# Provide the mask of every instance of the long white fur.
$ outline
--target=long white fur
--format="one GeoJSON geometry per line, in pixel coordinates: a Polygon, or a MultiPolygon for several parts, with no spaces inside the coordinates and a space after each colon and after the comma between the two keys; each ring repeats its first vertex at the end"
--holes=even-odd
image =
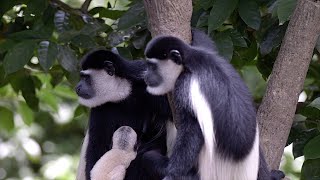
{"type": "MultiPolygon", "coordinates": [[[[190,96],[192,108],[197,118],[204,136],[205,144],[200,153],[199,158],[199,172],[201,180],[210,180],[214,179],[223,180],[256,180],[257,178],[259,163],[259,133],[257,128],[257,130],[253,147],[251,151],[248,155],[244,160],[237,163],[229,159],[221,157],[221,154],[216,153],[216,144],[214,132],[213,115],[210,107],[205,97],[202,93],[200,89],[199,83],[196,77],[192,77],[190,84],[190,96]]],[[[238,137],[234,137],[235,139],[238,137]]]]}
{"type": "Polygon", "coordinates": [[[173,90],[175,83],[178,77],[181,73],[183,69],[183,66],[179,65],[178,65],[171,60],[158,60],[154,58],[148,58],[150,59],[146,59],[150,62],[157,64],[158,69],[159,67],[158,71],[163,79],[162,83],[158,86],[156,87],[152,87],[148,86],[147,89],[148,92],[155,95],[162,95],[167,93],[173,90]]]}
{"type": "Polygon", "coordinates": [[[81,150],[80,155],[80,159],[77,171],[76,180],[86,180],[85,171],[86,162],[85,157],[86,151],[88,144],[89,136],[88,131],[85,136],[83,144],[81,150]]]}
{"type": "Polygon", "coordinates": [[[211,112],[211,109],[205,97],[201,92],[198,80],[196,77],[192,77],[191,80],[190,85],[189,98],[191,101],[191,108],[194,112],[196,116],[204,136],[204,145],[201,150],[199,157],[199,170],[200,178],[203,179],[211,179],[213,170],[213,151],[215,139],[214,135],[213,126],[213,116],[211,112]]]}
{"type": "Polygon", "coordinates": [[[104,70],[99,70],[90,69],[82,71],[83,73],[91,75],[92,79],[92,85],[95,92],[96,93],[94,97],[89,99],[86,99],[79,97],[79,103],[86,106],[91,108],[94,107],[101,105],[107,102],[118,102],[124,99],[130,95],[132,87],[131,88],[131,84],[128,80],[115,76],[111,76],[104,70]]]}
{"type": "Polygon", "coordinates": [[[167,142],[166,140],[167,148],[167,155],[169,158],[172,154],[172,150],[175,143],[175,141],[177,134],[177,130],[173,122],[168,120],[166,125],[167,135],[167,142]]]}
{"type": "Polygon", "coordinates": [[[221,158],[221,156],[215,153],[213,158],[215,160],[213,165],[214,167],[214,173],[211,179],[228,180],[257,180],[259,164],[259,138],[258,131],[257,131],[253,147],[251,151],[248,155],[244,160],[237,163],[231,161],[227,159],[221,158]]]}

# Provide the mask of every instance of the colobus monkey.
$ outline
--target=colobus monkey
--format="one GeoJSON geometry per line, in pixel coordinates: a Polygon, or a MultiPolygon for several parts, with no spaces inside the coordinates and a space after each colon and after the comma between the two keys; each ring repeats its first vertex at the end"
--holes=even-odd
{"type": "MultiPolygon", "coordinates": [[[[142,154],[146,151],[156,149],[162,154],[166,154],[166,137],[165,124],[167,120],[171,115],[170,109],[167,100],[165,96],[153,96],[146,92],[146,85],[143,79],[143,74],[146,68],[146,61],[139,60],[133,61],[129,61],[110,51],[103,49],[99,49],[87,54],[83,59],[81,64],[82,68],[80,75],[81,79],[76,88],[80,103],[91,108],[88,131],[85,139],[86,139],[82,153],[85,153],[85,161],[81,160],[80,162],[85,163],[86,180],[90,180],[90,171],[95,164],[105,153],[111,149],[111,144],[113,133],[121,126],[130,126],[137,133],[138,141],[137,157],[131,163],[126,173],[126,179],[155,179],[143,171],[143,164],[141,160],[142,154]]],[[[81,163],[79,169],[84,165],[81,163]]]]}
{"type": "Polygon", "coordinates": [[[268,169],[262,155],[259,151],[259,134],[256,119],[256,114],[252,99],[248,89],[236,71],[228,62],[218,55],[210,38],[201,32],[193,30],[193,42],[191,46],[176,37],[168,36],[159,36],[150,41],[146,47],[145,54],[148,61],[148,66],[145,78],[148,92],[155,95],[162,95],[172,91],[173,93],[173,100],[176,111],[177,119],[175,123],[177,130],[177,134],[172,153],[169,159],[151,151],[146,154],[145,158],[149,159],[149,163],[156,167],[158,173],[165,175],[165,179],[187,179],[182,177],[191,177],[188,179],[198,179],[189,175],[193,168],[197,169],[200,179],[205,180],[267,180],[271,179],[268,169]]]}

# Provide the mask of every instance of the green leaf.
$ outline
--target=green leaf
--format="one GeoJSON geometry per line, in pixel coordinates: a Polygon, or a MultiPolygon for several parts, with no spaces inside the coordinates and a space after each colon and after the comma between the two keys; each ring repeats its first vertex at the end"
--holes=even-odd
{"type": "Polygon", "coordinates": [[[74,112],[74,118],[76,118],[80,116],[85,113],[87,113],[87,108],[81,105],[80,105],[78,106],[77,106],[76,110],[74,112]]]}
{"type": "Polygon", "coordinates": [[[39,92],[39,94],[38,95],[41,101],[42,102],[46,105],[48,105],[54,112],[58,112],[58,98],[53,94],[51,90],[43,89],[39,92]]]}
{"type": "Polygon", "coordinates": [[[6,80],[4,67],[1,65],[0,66],[0,87],[1,87],[7,84],[6,80]]]}
{"type": "Polygon", "coordinates": [[[29,107],[33,109],[34,111],[38,111],[39,105],[39,100],[36,96],[35,88],[34,83],[31,77],[29,76],[28,76],[22,80],[21,83],[21,87],[22,95],[24,98],[29,107]]]}
{"type": "Polygon", "coordinates": [[[132,60],[133,58],[131,53],[129,49],[125,47],[117,47],[117,49],[120,55],[125,58],[128,59],[132,60]]]}
{"type": "Polygon", "coordinates": [[[316,137],[312,139],[305,145],[304,150],[304,155],[306,159],[315,159],[320,158],[320,150],[319,152],[320,144],[320,136],[316,136],[316,137]]]}
{"type": "Polygon", "coordinates": [[[239,14],[243,21],[250,27],[256,30],[258,30],[260,26],[261,20],[260,14],[259,7],[256,1],[252,0],[239,0],[239,14]]]}
{"type": "Polygon", "coordinates": [[[204,27],[208,26],[208,22],[209,14],[208,16],[207,12],[203,12],[200,16],[197,22],[196,27],[200,27],[198,28],[203,27],[204,27]]]}
{"type": "Polygon", "coordinates": [[[46,39],[50,38],[51,34],[49,33],[47,32],[49,31],[43,30],[37,30],[39,31],[33,30],[23,30],[25,31],[21,31],[13,33],[8,36],[8,38],[19,41],[26,39],[46,39]]]}
{"type": "MultiPolygon", "coordinates": [[[[309,141],[314,137],[319,135],[319,133],[317,129],[305,129],[301,130],[295,129],[296,130],[291,130],[291,131],[295,131],[295,137],[293,141],[293,156],[296,158],[301,156],[304,155],[304,148],[309,141]]],[[[291,136],[291,132],[290,133],[291,136]]]]}
{"type": "Polygon", "coordinates": [[[310,106],[316,108],[320,110],[320,97],[317,98],[311,102],[308,106],[310,106]]]}
{"type": "Polygon", "coordinates": [[[118,30],[122,30],[127,29],[131,27],[135,26],[139,24],[145,24],[146,16],[144,9],[143,3],[141,2],[139,2],[132,6],[131,6],[129,10],[119,19],[118,26],[118,30]]]}
{"type": "Polygon", "coordinates": [[[84,35],[87,35],[92,37],[97,35],[100,32],[106,32],[106,33],[110,31],[111,30],[113,29],[108,25],[103,23],[101,23],[97,21],[93,21],[93,22],[86,24],[85,25],[81,30],[80,33],[84,35]]]}
{"type": "Polygon", "coordinates": [[[4,67],[7,75],[8,74],[18,71],[18,70],[23,68],[25,64],[27,64],[32,57],[33,56],[33,52],[36,46],[36,41],[30,40],[26,41],[24,41],[16,45],[10,50],[9,50],[4,59],[4,67]]]}
{"type": "Polygon", "coordinates": [[[287,26],[288,25],[284,25],[278,26],[279,25],[274,25],[270,27],[265,34],[261,42],[260,49],[260,53],[263,55],[269,54],[272,50],[272,49],[276,48],[281,45],[280,44],[284,36],[287,26]]]}
{"type": "Polygon", "coordinates": [[[92,48],[97,46],[95,42],[91,37],[86,35],[81,34],[77,36],[75,36],[75,37],[71,39],[71,43],[72,43],[78,47],[83,48],[88,48],[86,49],[92,48]]]}
{"type": "Polygon", "coordinates": [[[78,98],[78,97],[73,89],[72,90],[69,86],[61,85],[63,84],[59,85],[54,88],[54,92],[55,94],[64,98],[72,99],[73,100],[77,100],[78,98]]]}
{"type": "Polygon", "coordinates": [[[76,85],[79,81],[80,80],[79,73],[78,71],[74,71],[72,72],[64,72],[66,78],[69,83],[74,87],[76,86],[76,85]]]}
{"type": "Polygon", "coordinates": [[[32,0],[27,3],[27,7],[24,13],[24,15],[25,15],[27,19],[32,19],[34,15],[35,16],[37,17],[42,15],[43,11],[45,10],[48,5],[48,1],[42,0],[32,0]]]}
{"type": "Polygon", "coordinates": [[[70,30],[70,26],[69,22],[70,16],[69,14],[63,11],[59,10],[55,13],[54,22],[55,26],[58,32],[60,33],[70,30]]]}
{"type": "Polygon", "coordinates": [[[21,101],[20,100],[18,108],[18,112],[21,116],[23,120],[26,125],[31,125],[31,123],[32,123],[34,119],[34,115],[33,111],[29,108],[25,102],[21,101]]]}
{"type": "Polygon", "coordinates": [[[318,98],[317,98],[308,105],[299,110],[299,113],[309,118],[314,119],[319,119],[320,117],[320,97],[318,98]]]}
{"type": "Polygon", "coordinates": [[[145,46],[147,38],[149,37],[149,33],[148,31],[144,31],[141,35],[140,33],[140,36],[137,36],[133,38],[132,42],[133,46],[137,49],[141,49],[145,46]]]}
{"type": "Polygon", "coordinates": [[[58,50],[57,46],[55,43],[47,41],[43,41],[39,43],[38,52],[38,56],[39,62],[42,68],[47,72],[53,64],[57,56],[58,50]]]}
{"type": "Polygon", "coordinates": [[[0,3],[0,8],[1,6],[0,11],[0,17],[1,17],[9,10],[15,5],[19,4],[19,0],[13,0],[7,1],[1,0],[0,3]]]}
{"type": "Polygon", "coordinates": [[[0,54],[1,54],[11,49],[15,46],[17,42],[14,41],[10,39],[2,39],[4,40],[0,40],[0,54]]]}
{"type": "MultiPolygon", "coordinates": [[[[319,36],[315,47],[320,54],[320,36],[319,36]]],[[[0,49],[1,49],[1,48],[0,47],[0,49]]]]}
{"type": "Polygon", "coordinates": [[[297,1],[298,0],[279,0],[278,3],[278,7],[277,12],[279,20],[279,23],[282,24],[288,20],[289,20],[289,19],[295,8],[297,1]]]}
{"type": "Polygon", "coordinates": [[[209,25],[208,29],[209,33],[218,28],[222,25],[225,20],[229,17],[236,7],[238,3],[238,0],[215,0],[213,4],[213,6],[210,12],[210,15],[208,21],[208,25],[209,25]]]}
{"type": "Polygon", "coordinates": [[[99,12],[99,17],[103,17],[108,18],[115,20],[120,18],[126,11],[116,10],[103,9],[103,10],[99,12]]]}
{"type": "Polygon", "coordinates": [[[231,29],[229,32],[231,38],[234,46],[245,47],[247,47],[247,44],[243,36],[235,29],[231,29]]]}
{"type": "Polygon", "coordinates": [[[73,50],[72,51],[69,47],[65,46],[58,45],[58,60],[62,67],[66,70],[70,72],[72,72],[77,71],[78,63],[76,56],[73,50]]]}
{"type": "Polygon", "coordinates": [[[301,171],[301,180],[319,180],[320,174],[320,159],[309,159],[304,162],[301,171]]]}
{"type": "Polygon", "coordinates": [[[200,6],[205,10],[207,10],[212,7],[212,6],[214,2],[214,0],[200,0],[200,6]]]}
{"type": "Polygon", "coordinates": [[[32,110],[37,111],[38,111],[39,100],[38,99],[36,96],[35,86],[34,81],[34,77],[31,76],[23,71],[19,71],[11,75],[10,76],[10,83],[13,88],[17,93],[20,91],[22,92],[22,96],[23,96],[27,104],[32,110]]]}
{"type": "Polygon", "coordinates": [[[54,87],[60,83],[63,79],[64,75],[63,68],[62,70],[61,66],[57,65],[55,66],[53,66],[50,70],[49,72],[51,76],[51,78],[50,82],[53,87],[54,87]]]}
{"type": "Polygon", "coordinates": [[[13,112],[8,109],[4,107],[1,107],[0,105],[0,115],[1,119],[0,124],[0,128],[4,129],[5,130],[10,131],[14,129],[14,125],[13,112]]]}
{"type": "Polygon", "coordinates": [[[256,99],[262,98],[263,94],[264,95],[266,87],[266,83],[257,69],[257,67],[255,66],[246,66],[241,69],[243,79],[246,83],[247,85],[254,97],[256,99]]]}
{"type": "Polygon", "coordinates": [[[233,53],[233,43],[231,37],[226,33],[219,33],[214,36],[214,40],[216,44],[218,51],[221,56],[225,58],[229,61],[231,60],[233,53]]]}

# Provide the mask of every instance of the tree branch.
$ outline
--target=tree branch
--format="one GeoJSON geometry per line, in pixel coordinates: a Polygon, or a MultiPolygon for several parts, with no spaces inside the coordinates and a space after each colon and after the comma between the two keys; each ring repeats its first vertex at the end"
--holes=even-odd
{"type": "Polygon", "coordinates": [[[89,7],[92,0],[84,0],[86,1],[82,4],[81,9],[82,12],[87,13],[89,7]]]}
{"type": "Polygon", "coordinates": [[[298,100],[299,93],[301,92],[311,59],[316,42],[320,32],[320,26],[318,25],[320,21],[320,3],[312,0],[298,0],[296,8],[291,18],[277,58],[270,76],[265,95],[257,114],[257,119],[260,124],[262,144],[266,155],[266,159],[272,170],[273,169],[278,169],[285,145],[290,131],[298,100]]]}
{"type": "Polygon", "coordinates": [[[62,10],[71,14],[75,14],[81,16],[83,15],[83,12],[78,9],[75,9],[71,7],[67,4],[59,0],[49,0],[49,2],[52,6],[57,7],[58,7],[62,10]]]}

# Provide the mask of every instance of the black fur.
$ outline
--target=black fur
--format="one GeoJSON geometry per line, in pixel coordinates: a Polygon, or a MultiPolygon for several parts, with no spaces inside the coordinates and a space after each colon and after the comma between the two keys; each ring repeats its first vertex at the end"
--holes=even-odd
{"type": "Polygon", "coordinates": [[[158,150],[163,156],[166,152],[166,138],[165,123],[171,115],[170,109],[167,100],[165,96],[160,96],[158,97],[152,96],[146,92],[146,86],[141,75],[146,68],[145,61],[140,60],[132,61],[125,60],[118,55],[104,49],[100,49],[89,53],[82,61],[82,69],[102,69],[104,66],[104,61],[111,61],[115,67],[115,75],[126,79],[130,81],[132,86],[131,94],[125,99],[117,103],[108,102],[100,106],[91,109],[88,133],[89,131],[89,140],[86,153],[86,179],[90,180],[90,172],[94,165],[103,154],[112,148],[112,137],[114,132],[121,126],[129,126],[134,129],[138,137],[138,153],[136,159],[132,161],[127,170],[125,179],[128,180],[147,179],[145,180],[154,179],[152,175],[150,175],[143,171],[143,167],[144,165],[141,159],[144,152],[154,149],[158,150]]]}
{"type": "MultiPolygon", "coordinates": [[[[186,175],[192,167],[197,166],[198,155],[204,143],[203,136],[198,122],[194,114],[194,110],[190,108],[189,90],[191,77],[197,77],[199,82],[200,88],[210,106],[213,116],[214,122],[214,130],[217,149],[216,150],[221,156],[227,160],[236,162],[241,161],[249,154],[254,142],[257,129],[256,114],[251,95],[248,89],[236,71],[226,60],[219,56],[215,50],[215,46],[208,36],[202,32],[193,29],[193,41],[191,46],[176,37],[168,36],[163,36],[157,37],[149,42],[145,51],[146,58],[155,58],[159,60],[165,60],[169,59],[168,55],[173,50],[177,50],[182,58],[182,64],[184,68],[177,80],[173,91],[174,95],[174,100],[178,121],[176,125],[178,132],[172,155],[165,170],[159,170],[160,174],[164,172],[168,176],[178,177],[182,175],[186,175]]],[[[266,180],[270,179],[270,175],[263,157],[261,152],[260,167],[268,172],[264,174],[259,173],[259,180],[266,180]]],[[[150,155],[148,158],[153,159],[150,155]]]]}

